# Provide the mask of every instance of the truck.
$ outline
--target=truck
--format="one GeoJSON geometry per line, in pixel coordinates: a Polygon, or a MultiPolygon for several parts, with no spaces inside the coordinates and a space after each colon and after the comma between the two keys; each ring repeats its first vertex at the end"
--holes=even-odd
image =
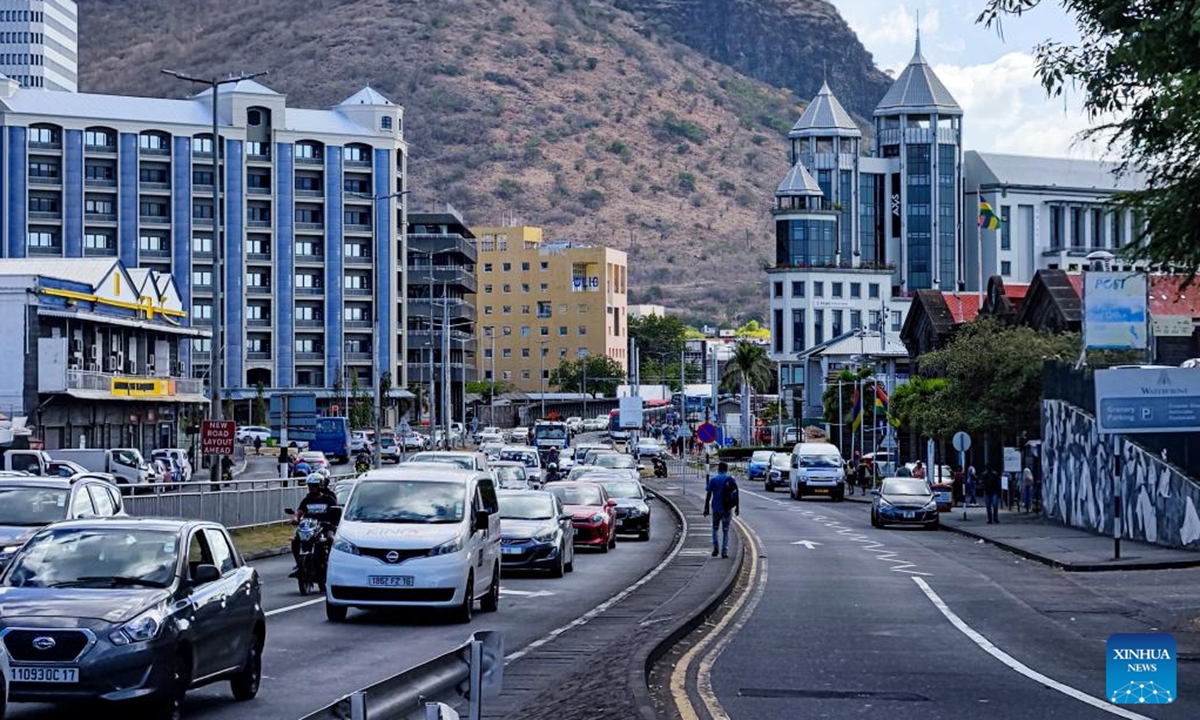
{"type": "Polygon", "coordinates": [[[534,445],[543,458],[547,456],[551,448],[558,448],[560,453],[569,446],[570,431],[566,423],[561,421],[547,421],[537,421],[533,429],[534,445]]]}
{"type": "Polygon", "coordinates": [[[23,472],[41,476],[47,475],[50,458],[44,451],[32,448],[30,444],[30,436],[24,427],[24,418],[19,418],[14,429],[14,421],[5,420],[0,422],[0,470],[23,472]]]}
{"type": "Polygon", "coordinates": [[[62,449],[54,451],[54,460],[69,460],[78,464],[92,472],[101,472],[113,475],[118,484],[138,486],[149,484],[151,475],[150,468],[138,449],[132,448],[117,448],[113,449],[62,449]]]}
{"type": "Polygon", "coordinates": [[[349,461],[351,453],[351,436],[348,419],[344,417],[321,417],[316,419],[313,437],[310,443],[310,450],[323,452],[330,461],[344,463],[349,461]]]}

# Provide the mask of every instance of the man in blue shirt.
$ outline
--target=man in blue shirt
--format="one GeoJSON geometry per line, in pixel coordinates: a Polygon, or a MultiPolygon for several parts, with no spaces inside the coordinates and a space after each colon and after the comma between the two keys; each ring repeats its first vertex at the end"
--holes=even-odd
{"type": "Polygon", "coordinates": [[[703,514],[709,516],[711,507],[712,523],[712,557],[717,557],[719,551],[722,558],[728,558],[729,529],[732,515],[740,514],[737,483],[733,477],[729,475],[727,463],[721,462],[718,466],[718,472],[709,479],[706,488],[706,495],[703,514]],[[718,547],[718,529],[719,525],[722,531],[721,542],[718,547]]]}

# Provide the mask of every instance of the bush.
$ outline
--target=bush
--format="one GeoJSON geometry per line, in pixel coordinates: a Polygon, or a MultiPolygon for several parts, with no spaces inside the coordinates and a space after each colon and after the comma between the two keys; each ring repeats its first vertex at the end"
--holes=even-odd
{"type": "Polygon", "coordinates": [[[585,61],[585,66],[589,71],[593,70],[597,67],[598,63],[598,59],[594,57],[587,57],[585,61]]]}
{"type": "Polygon", "coordinates": [[[590,210],[594,211],[598,210],[603,206],[606,199],[604,193],[597,189],[592,188],[585,191],[579,196],[579,200],[583,206],[590,210]]]}
{"type": "Polygon", "coordinates": [[[721,179],[718,183],[718,192],[723,195],[731,195],[736,189],[736,185],[731,181],[727,179],[721,179]]]}
{"type": "Polygon", "coordinates": [[[680,172],[677,177],[677,182],[679,189],[685,193],[689,194],[695,191],[695,178],[694,174],[687,172],[680,172]]]}
{"type": "Polygon", "coordinates": [[[655,133],[662,139],[683,139],[696,144],[701,144],[707,140],[707,132],[699,125],[689,120],[677,117],[674,113],[666,112],[660,120],[654,126],[655,133]]]}
{"type": "Polygon", "coordinates": [[[504,33],[511,32],[515,27],[517,23],[517,19],[511,15],[505,15],[498,19],[496,26],[497,31],[504,33]]]}
{"type": "Polygon", "coordinates": [[[524,190],[523,186],[518,182],[508,178],[504,178],[498,183],[496,189],[492,192],[496,197],[502,200],[510,201],[515,199],[523,194],[524,190]]]}

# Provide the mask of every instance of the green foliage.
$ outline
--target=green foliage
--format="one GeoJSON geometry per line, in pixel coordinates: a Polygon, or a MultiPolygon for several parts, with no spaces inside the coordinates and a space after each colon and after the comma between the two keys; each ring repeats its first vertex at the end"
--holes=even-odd
{"type": "MultiPolygon", "coordinates": [[[[1049,94],[1059,97],[1067,88],[1082,92],[1085,114],[1096,123],[1083,135],[1106,141],[1110,150],[1123,159],[1122,169],[1144,173],[1144,189],[1118,195],[1118,204],[1139,214],[1144,225],[1135,229],[1148,243],[1127,242],[1124,254],[1153,264],[1193,269],[1200,264],[1200,183],[1200,124],[1200,66],[1195,49],[1200,46],[1200,3],[1196,0],[1169,2],[1130,2],[1126,0],[1062,0],[1061,4],[1073,15],[1080,39],[1079,45],[1049,40],[1035,47],[1038,77],[1049,94]]],[[[978,20],[1000,30],[1004,15],[1018,16],[1040,4],[1040,0],[988,0],[978,20]]]]}
{"type": "Polygon", "coordinates": [[[255,396],[252,408],[252,424],[259,425],[266,425],[268,417],[268,408],[264,385],[260,380],[256,385],[255,390],[255,396]]]}
{"type": "Polygon", "coordinates": [[[647,315],[640,318],[630,318],[628,322],[628,334],[635,341],[643,359],[653,358],[657,355],[677,357],[684,349],[687,328],[678,317],[670,316],[647,315]]]}
{"type": "Polygon", "coordinates": [[[505,15],[498,19],[496,26],[496,30],[501,33],[507,33],[512,31],[516,27],[517,19],[511,15],[505,15]]]}
{"type": "Polygon", "coordinates": [[[585,60],[585,65],[586,69],[590,71],[595,69],[598,64],[598,59],[594,57],[587,57],[585,60]]]}
{"type": "Polygon", "coordinates": [[[689,194],[695,191],[695,175],[689,172],[679,172],[677,179],[678,187],[683,192],[689,194]]]}
{"type": "Polygon", "coordinates": [[[625,371],[619,362],[605,355],[590,354],[583,358],[563,360],[558,367],[551,371],[549,379],[551,385],[565,392],[586,392],[594,394],[599,393],[604,396],[615,396],[617,387],[625,381],[626,376],[625,371]]]}
{"type": "Polygon", "coordinates": [[[722,179],[718,181],[718,192],[723,195],[728,196],[733,194],[736,189],[736,184],[727,179],[722,179]]]}
{"type": "Polygon", "coordinates": [[[510,178],[502,178],[493,192],[493,194],[498,198],[502,200],[513,200],[524,193],[524,187],[518,182],[510,178]]]}
{"type": "Polygon", "coordinates": [[[758,320],[754,319],[750,319],[746,324],[736,330],[736,336],[740,338],[744,338],[760,340],[766,340],[770,338],[770,333],[769,329],[761,326],[758,320]]]}
{"type": "Polygon", "coordinates": [[[737,389],[743,385],[759,392],[763,392],[771,386],[774,381],[774,368],[764,347],[741,339],[734,347],[733,354],[723,369],[721,377],[721,387],[730,391],[737,389]]]}
{"type": "Polygon", "coordinates": [[[512,390],[513,386],[511,382],[500,380],[494,382],[487,380],[480,381],[472,381],[467,383],[465,389],[468,394],[477,394],[482,396],[483,403],[490,404],[492,399],[493,386],[497,397],[512,390]]]}
{"type": "Polygon", "coordinates": [[[590,188],[582,193],[579,197],[580,203],[586,208],[593,211],[599,210],[604,204],[605,200],[605,196],[603,192],[594,188],[590,188]]]}
{"type": "Polygon", "coordinates": [[[618,139],[614,139],[608,146],[608,152],[615,154],[625,159],[630,157],[631,153],[630,149],[625,143],[618,139]]]}
{"type": "Polygon", "coordinates": [[[689,120],[677,117],[673,112],[666,112],[658,122],[654,124],[654,131],[659,138],[664,140],[683,139],[696,144],[703,144],[707,139],[707,132],[699,125],[689,120]]]}

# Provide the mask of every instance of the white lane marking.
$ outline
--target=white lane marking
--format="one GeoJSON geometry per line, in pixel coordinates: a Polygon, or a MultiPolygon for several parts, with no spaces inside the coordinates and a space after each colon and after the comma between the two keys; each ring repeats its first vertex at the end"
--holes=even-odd
{"type": "Polygon", "coordinates": [[[680,533],[673,549],[662,561],[639,580],[570,622],[553,630],[522,648],[509,654],[505,658],[506,664],[516,661],[536,649],[553,641],[560,635],[589,622],[623,600],[656,577],[679,555],[688,532],[688,521],[681,511],[678,516],[681,523],[680,533]]]}
{"type": "Polygon", "coordinates": [[[323,595],[322,597],[275,609],[265,612],[265,616],[269,617],[285,613],[324,602],[325,599],[323,595]]]}
{"type": "Polygon", "coordinates": [[[790,543],[795,546],[803,546],[810,550],[815,549],[815,547],[822,545],[823,543],[813,541],[805,540],[802,540],[790,543]]]}
{"type": "Polygon", "coordinates": [[[1060,682],[1032,669],[996,646],[981,634],[972,628],[955,613],[948,606],[922,578],[914,577],[914,581],[934,605],[950,622],[953,626],[965,635],[983,650],[1013,670],[1026,677],[1079,701],[1128,720],[1152,720],[1147,717],[1101,700],[1070,686],[1060,682]]]}
{"type": "Polygon", "coordinates": [[[546,590],[539,590],[533,591],[509,589],[503,586],[500,587],[500,592],[502,596],[507,595],[527,597],[534,597],[532,598],[556,595],[556,593],[546,590]]]}

